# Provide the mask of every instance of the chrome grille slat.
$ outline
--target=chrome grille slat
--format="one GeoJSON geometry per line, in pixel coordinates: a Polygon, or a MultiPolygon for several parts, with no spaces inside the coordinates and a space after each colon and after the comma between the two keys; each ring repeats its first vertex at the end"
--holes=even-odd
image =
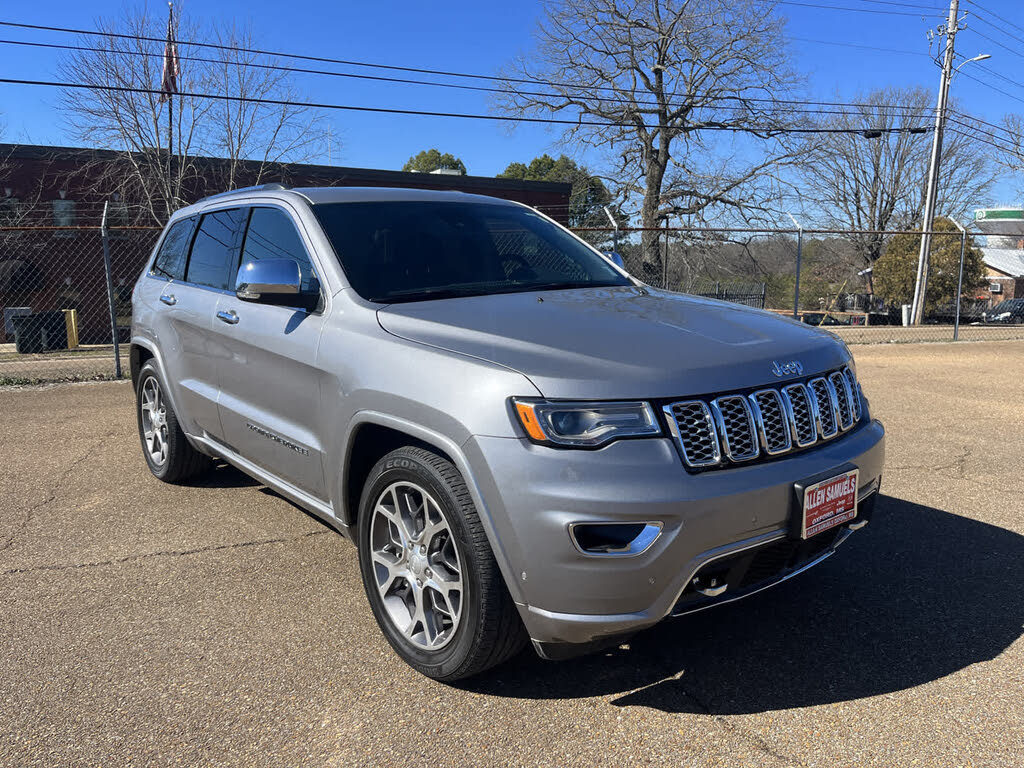
{"type": "Polygon", "coordinates": [[[777,390],[771,389],[765,389],[751,394],[750,399],[758,433],[761,440],[761,446],[768,455],[778,455],[791,449],[792,445],[788,416],[781,396],[777,390]]]}
{"type": "Polygon", "coordinates": [[[819,435],[824,439],[830,439],[838,433],[836,414],[835,394],[826,378],[819,377],[809,380],[807,387],[812,396],[811,400],[814,408],[819,435]]]}
{"type": "Polygon", "coordinates": [[[790,423],[796,444],[800,448],[810,447],[817,442],[818,434],[814,410],[809,392],[803,384],[793,384],[783,388],[782,393],[790,408],[790,423]]]}
{"type": "Polygon", "coordinates": [[[851,368],[847,367],[842,370],[850,389],[852,400],[851,400],[854,423],[860,421],[862,412],[859,390],[855,377],[851,368]]]}
{"type": "Polygon", "coordinates": [[[746,398],[739,395],[718,397],[711,402],[711,409],[716,421],[724,452],[732,461],[747,461],[759,456],[758,438],[752,413],[746,398]]]}
{"type": "Polygon", "coordinates": [[[672,403],[663,408],[671,432],[687,467],[693,469],[706,469],[778,456],[804,449],[832,439],[850,430],[861,420],[863,413],[858,384],[851,368],[846,367],[804,380],[758,390],[750,394],[727,394],[672,403]]]}
{"type": "Polygon", "coordinates": [[[848,430],[853,426],[854,422],[852,414],[851,402],[852,398],[847,380],[843,372],[838,371],[829,375],[828,380],[831,383],[836,396],[837,407],[836,411],[839,428],[844,432],[848,430]]]}
{"type": "Polygon", "coordinates": [[[721,460],[721,452],[718,436],[709,406],[703,401],[695,400],[676,403],[664,408],[671,429],[682,451],[684,460],[689,467],[700,468],[717,465],[721,460]]]}

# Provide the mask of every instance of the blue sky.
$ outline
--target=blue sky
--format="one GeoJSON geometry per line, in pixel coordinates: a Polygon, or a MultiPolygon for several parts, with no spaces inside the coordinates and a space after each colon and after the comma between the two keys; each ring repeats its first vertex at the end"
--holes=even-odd
{"type": "MultiPolygon", "coordinates": [[[[183,8],[195,16],[249,21],[261,48],[445,70],[493,73],[517,54],[529,52],[540,8],[535,0],[442,0],[438,2],[288,0],[222,0],[207,4],[185,1],[183,8]]],[[[815,98],[853,100],[858,93],[889,85],[922,85],[935,92],[939,71],[927,55],[926,30],[943,20],[943,0],[904,0],[911,5],[936,8],[934,14],[868,0],[805,0],[814,3],[922,14],[909,16],[820,9],[795,5],[781,6],[788,17],[797,68],[809,76],[809,91],[815,98]],[[900,53],[828,44],[841,43],[914,52],[900,53]]],[[[335,112],[329,116],[336,142],[331,158],[338,165],[397,169],[416,151],[434,146],[462,157],[471,174],[495,175],[511,161],[525,161],[545,151],[554,151],[558,132],[539,126],[510,127],[499,122],[335,112]]],[[[1024,27],[1024,11],[1019,0],[984,0],[980,8],[962,0],[961,9],[969,11],[968,29],[957,37],[957,49],[967,57],[990,52],[991,60],[966,65],[964,71],[1012,94],[1008,97],[964,76],[956,77],[952,91],[967,112],[996,123],[1009,111],[1024,112],[1024,88],[1015,76],[1024,62],[1024,35],[986,14],[988,9],[1024,27]],[[982,37],[983,33],[1007,48],[982,37]]],[[[299,89],[311,100],[360,105],[470,112],[488,112],[487,94],[309,76],[298,81],[299,89]]],[[[0,120],[6,125],[5,139],[40,144],[74,144],[56,107],[56,94],[52,90],[0,84],[0,120]]],[[[97,17],[115,17],[125,4],[106,0],[49,0],[43,5],[7,4],[0,18],[11,21],[91,28],[97,17]]],[[[56,79],[56,52],[0,46],[0,77],[56,79]]],[[[1,28],[0,38],[68,42],[64,36],[1,28]]],[[[1007,179],[996,191],[997,200],[1009,201],[1017,185],[1007,179]]],[[[596,158],[577,152],[577,159],[596,163],[596,158]]],[[[150,6],[162,14],[166,5],[157,1],[150,6]]]]}

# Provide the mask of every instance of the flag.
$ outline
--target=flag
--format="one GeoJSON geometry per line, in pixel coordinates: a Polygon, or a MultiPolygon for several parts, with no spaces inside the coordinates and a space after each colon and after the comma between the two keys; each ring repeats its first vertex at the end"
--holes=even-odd
{"type": "Polygon", "coordinates": [[[180,75],[180,68],[176,44],[173,35],[173,8],[169,2],[169,14],[165,47],[161,85],[161,95],[159,101],[162,103],[170,100],[172,94],[178,92],[178,79],[180,75]]]}

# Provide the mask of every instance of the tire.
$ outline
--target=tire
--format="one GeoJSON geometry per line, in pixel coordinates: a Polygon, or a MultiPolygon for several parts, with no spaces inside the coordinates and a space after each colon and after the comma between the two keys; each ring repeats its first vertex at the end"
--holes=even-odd
{"type": "Polygon", "coordinates": [[[363,489],[357,535],[360,566],[364,587],[375,618],[389,644],[406,663],[429,678],[448,682],[470,677],[507,660],[523,648],[527,638],[515,606],[509,594],[462,476],[450,462],[420,447],[403,447],[384,456],[373,468],[363,489]]]}
{"type": "Polygon", "coordinates": [[[166,396],[166,388],[155,364],[151,360],[143,365],[138,376],[136,390],[136,410],[138,427],[143,456],[152,474],[163,482],[178,483],[196,475],[209,468],[210,461],[190,444],[179,424],[176,414],[166,396]]]}

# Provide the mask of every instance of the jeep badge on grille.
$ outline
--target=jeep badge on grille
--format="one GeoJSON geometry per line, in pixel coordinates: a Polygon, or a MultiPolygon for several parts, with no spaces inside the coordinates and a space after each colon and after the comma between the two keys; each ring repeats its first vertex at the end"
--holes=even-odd
{"type": "Polygon", "coordinates": [[[796,360],[784,362],[773,361],[771,370],[775,376],[780,377],[790,375],[798,375],[802,374],[804,369],[802,364],[796,360]]]}

